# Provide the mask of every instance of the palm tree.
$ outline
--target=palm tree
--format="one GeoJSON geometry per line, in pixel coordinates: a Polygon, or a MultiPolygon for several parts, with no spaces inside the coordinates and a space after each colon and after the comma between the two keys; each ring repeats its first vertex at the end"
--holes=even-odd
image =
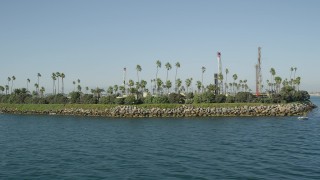
{"type": "Polygon", "coordinates": [[[151,82],[150,87],[150,92],[151,90],[153,95],[154,93],[153,83],[155,82],[155,79],[151,79],[150,82],[151,82]]]}
{"type": "Polygon", "coordinates": [[[143,92],[144,92],[147,85],[147,81],[143,80],[141,80],[140,85],[141,89],[142,87],[143,92]]]}
{"type": "Polygon", "coordinates": [[[209,92],[216,93],[219,89],[220,88],[215,85],[211,84],[210,84],[206,87],[209,92]]]}
{"type": "Polygon", "coordinates": [[[9,93],[9,85],[5,85],[6,95],[9,93]]]}
{"type": "Polygon", "coordinates": [[[297,77],[295,80],[295,84],[297,84],[297,89],[299,92],[299,88],[301,81],[301,77],[297,77]]]}
{"type": "Polygon", "coordinates": [[[218,80],[220,81],[219,85],[219,89],[222,93],[223,89],[223,75],[224,74],[220,73],[218,75],[218,80]]]}
{"type": "Polygon", "coordinates": [[[114,93],[117,93],[119,88],[118,85],[114,85],[113,90],[114,88],[114,93]]]}
{"type": "Polygon", "coordinates": [[[1,93],[2,95],[5,89],[3,86],[0,86],[0,91],[2,91],[2,93],[1,93]]]}
{"type": "Polygon", "coordinates": [[[249,88],[247,84],[244,84],[245,88],[245,91],[246,93],[249,88]]]}
{"type": "Polygon", "coordinates": [[[62,84],[62,94],[64,94],[64,81],[63,81],[65,77],[65,74],[63,73],[61,73],[60,78],[61,76],[62,84]]]}
{"type": "Polygon", "coordinates": [[[280,87],[282,80],[282,78],[278,76],[276,78],[275,76],[276,88],[278,94],[280,91],[280,87]]]}
{"type": "Polygon", "coordinates": [[[291,67],[290,70],[290,82],[292,86],[292,72],[294,71],[294,67],[291,67]]]}
{"type": "Polygon", "coordinates": [[[234,80],[233,87],[233,92],[236,92],[234,90],[235,86],[234,85],[236,84],[235,81],[236,81],[238,77],[237,74],[233,74],[233,80],[234,80]]]}
{"type": "Polygon", "coordinates": [[[30,79],[28,77],[27,82],[27,92],[28,90],[28,84],[30,83],[30,79]]]}
{"type": "Polygon", "coordinates": [[[123,86],[119,86],[119,89],[123,95],[125,92],[125,87],[123,86]]]}
{"type": "Polygon", "coordinates": [[[187,89],[187,94],[190,86],[191,86],[192,82],[193,79],[191,78],[187,79],[185,81],[187,89]]]}
{"type": "Polygon", "coordinates": [[[156,81],[158,94],[160,93],[161,88],[163,84],[163,81],[159,78],[158,77],[156,81]]]}
{"type": "Polygon", "coordinates": [[[140,87],[141,87],[140,82],[136,82],[135,85],[136,85],[136,89],[139,93],[140,87]]]}
{"type": "Polygon", "coordinates": [[[81,92],[82,87],[81,86],[79,83],[77,87],[78,92],[81,92]]]}
{"type": "Polygon", "coordinates": [[[227,80],[227,76],[229,72],[228,68],[225,69],[226,76],[225,89],[225,94],[227,94],[228,90],[228,85],[227,87],[228,83],[227,80]]]}
{"type": "Polygon", "coordinates": [[[12,76],[12,80],[11,83],[12,81],[11,88],[11,94],[13,91],[13,83],[15,79],[16,81],[16,77],[14,76],[12,76]]]}
{"type": "Polygon", "coordinates": [[[167,80],[168,82],[168,71],[172,69],[172,67],[170,63],[168,61],[165,65],[165,66],[167,70],[166,82],[167,80]]]}
{"type": "Polygon", "coordinates": [[[196,84],[198,91],[199,94],[202,87],[203,87],[201,81],[197,81],[196,84]]]}
{"type": "MultiPolygon", "coordinates": [[[[156,76],[156,80],[158,80],[158,71],[160,67],[161,69],[161,62],[162,61],[158,60],[156,62],[157,67],[156,76]]],[[[157,82],[156,85],[158,84],[157,82]]],[[[158,88],[159,88],[159,87],[158,86],[158,88]]]]}
{"type": "MultiPolygon", "coordinates": [[[[8,84],[7,83],[8,86],[9,88],[9,83],[11,80],[11,78],[9,77],[7,78],[8,84]]],[[[9,89],[8,92],[9,94],[9,89]]]]}
{"type": "MultiPolygon", "coordinates": [[[[206,69],[203,65],[201,69],[202,71],[202,77],[201,84],[203,85],[203,76],[206,70],[206,69]]],[[[203,87],[202,88],[202,93],[203,91],[203,87]]]]}
{"type": "Polygon", "coordinates": [[[42,86],[40,90],[41,96],[42,98],[44,96],[45,88],[43,87],[42,86]]]}
{"type": "MultiPolygon", "coordinates": [[[[270,69],[271,79],[271,84],[273,84],[274,77],[276,73],[274,68],[272,68],[270,69]]],[[[271,87],[271,91],[274,91],[274,89],[272,85],[271,87]]]]}
{"type": "Polygon", "coordinates": [[[57,94],[61,93],[60,92],[60,85],[59,78],[61,77],[61,73],[60,72],[56,72],[55,75],[58,81],[58,86],[57,90],[58,88],[57,94]]]}
{"type": "Polygon", "coordinates": [[[35,83],[34,85],[36,89],[36,91],[39,95],[38,91],[39,93],[39,84],[35,83]]]}
{"type": "Polygon", "coordinates": [[[294,79],[297,79],[295,77],[296,75],[297,67],[294,67],[294,79]]]}
{"type": "Polygon", "coordinates": [[[175,65],[176,69],[175,80],[175,93],[177,90],[176,84],[177,76],[178,68],[180,68],[180,63],[178,62],[177,61],[175,65]]]}
{"type": "Polygon", "coordinates": [[[39,73],[37,73],[38,83],[37,82],[38,86],[38,94],[39,92],[39,88],[40,86],[39,79],[41,76],[41,74],[39,73]]]}
{"type": "Polygon", "coordinates": [[[87,95],[88,93],[89,87],[87,86],[85,87],[86,93],[87,95]]]}
{"type": "MultiPolygon", "coordinates": [[[[241,80],[239,80],[239,86],[242,87],[244,87],[242,85],[243,81],[241,80]]],[[[242,90],[243,92],[243,89],[242,90]]]]}
{"type": "Polygon", "coordinates": [[[169,94],[169,90],[172,86],[172,84],[170,80],[167,80],[166,83],[166,85],[165,85],[167,89],[167,93],[169,94]]]}
{"type": "Polygon", "coordinates": [[[143,71],[142,70],[141,66],[139,65],[137,65],[136,68],[137,74],[138,82],[140,82],[139,76],[139,72],[143,71]]]}
{"type": "Polygon", "coordinates": [[[180,78],[179,77],[176,81],[176,85],[178,92],[180,92],[180,88],[182,84],[182,82],[180,78]]]}
{"type": "Polygon", "coordinates": [[[247,92],[248,87],[246,78],[244,81],[243,79],[243,82],[245,86],[245,92],[247,92]]]}
{"type": "Polygon", "coordinates": [[[55,88],[56,74],[54,73],[53,72],[51,77],[53,81],[53,93],[54,95],[56,91],[55,88]]]}
{"type": "Polygon", "coordinates": [[[111,95],[112,95],[114,90],[112,86],[109,86],[107,90],[107,93],[111,95]]]}
{"type": "Polygon", "coordinates": [[[74,90],[72,91],[75,91],[75,86],[76,82],[74,81],[73,80],[74,90]]]}
{"type": "Polygon", "coordinates": [[[128,82],[129,90],[131,94],[133,92],[133,88],[132,88],[134,85],[134,81],[130,79],[128,82]]]}
{"type": "Polygon", "coordinates": [[[98,99],[99,101],[102,92],[104,92],[104,90],[98,87],[95,89],[91,89],[91,93],[93,93],[98,99]]]}
{"type": "Polygon", "coordinates": [[[270,91],[271,87],[269,85],[270,85],[270,81],[268,80],[266,80],[267,85],[268,85],[268,89],[266,90],[270,91]]]}

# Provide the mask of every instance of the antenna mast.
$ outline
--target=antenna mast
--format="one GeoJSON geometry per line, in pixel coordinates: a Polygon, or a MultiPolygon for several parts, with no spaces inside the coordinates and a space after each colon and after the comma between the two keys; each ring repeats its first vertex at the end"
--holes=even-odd
{"type": "Polygon", "coordinates": [[[223,92],[223,80],[219,78],[221,77],[219,76],[222,76],[222,65],[221,56],[221,52],[217,52],[218,67],[218,79],[221,81],[217,84],[219,84],[219,89],[220,87],[219,91],[222,92],[223,92]]]}

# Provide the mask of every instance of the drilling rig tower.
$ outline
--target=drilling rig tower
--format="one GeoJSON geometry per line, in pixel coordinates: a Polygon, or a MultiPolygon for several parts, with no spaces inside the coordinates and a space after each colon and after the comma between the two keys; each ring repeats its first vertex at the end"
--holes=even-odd
{"type": "Polygon", "coordinates": [[[262,91],[262,81],[261,66],[261,47],[258,47],[258,62],[255,67],[256,69],[256,96],[260,96],[262,91]]]}

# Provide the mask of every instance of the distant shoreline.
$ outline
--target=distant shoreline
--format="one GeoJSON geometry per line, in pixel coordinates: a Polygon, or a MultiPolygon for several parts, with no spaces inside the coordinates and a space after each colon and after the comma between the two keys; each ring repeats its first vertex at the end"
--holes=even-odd
{"type": "Polygon", "coordinates": [[[308,94],[311,96],[315,96],[319,97],[320,95],[320,94],[308,94]]]}
{"type": "Polygon", "coordinates": [[[299,103],[277,104],[260,104],[262,105],[246,103],[230,106],[230,104],[220,104],[220,106],[211,106],[182,105],[176,104],[172,106],[152,105],[148,106],[130,105],[117,105],[113,106],[95,105],[88,105],[90,106],[79,104],[75,105],[67,104],[38,104],[40,105],[32,104],[0,104],[0,113],[17,114],[33,114],[56,115],[94,116],[105,117],[157,117],[208,117],[231,116],[294,116],[303,115],[316,107],[315,105],[310,102],[308,103],[299,103]]]}

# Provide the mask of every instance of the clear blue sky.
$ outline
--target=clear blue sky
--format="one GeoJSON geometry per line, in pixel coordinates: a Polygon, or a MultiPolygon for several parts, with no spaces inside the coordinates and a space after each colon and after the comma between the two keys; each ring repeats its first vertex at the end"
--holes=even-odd
{"type": "MultiPolygon", "coordinates": [[[[181,65],[177,75],[184,80],[193,76],[193,86],[196,81],[201,79],[201,67],[205,66],[207,70],[204,76],[205,85],[213,81],[213,74],[217,72],[216,52],[221,50],[222,56],[223,68],[229,68],[229,81],[234,73],[238,74],[239,79],[247,79],[250,87],[254,90],[255,70],[254,66],[257,61],[257,47],[262,46],[262,67],[264,83],[270,77],[269,68],[274,67],[278,76],[289,78],[290,74],[289,67],[298,67],[296,75],[302,77],[302,88],[311,91],[320,91],[320,57],[320,0],[225,0],[221,1],[209,0],[161,0],[156,1],[148,0],[116,0],[112,1],[92,0],[57,0],[53,1],[33,0],[0,0],[0,85],[6,85],[8,76],[16,75],[15,88],[26,86],[26,79],[30,77],[32,86],[36,81],[37,72],[41,74],[40,86],[44,86],[47,93],[52,91],[51,73],[59,71],[66,74],[65,85],[67,90],[73,90],[72,80],[80,79],[82,87],[88,86],[92,88],[97,87],[106,88],[110,85],[121,84],[123,67],[128,67],[128,79],[137,80],[135,68],[137,64],[142,66],[141,78],[147,80],[150,87],[150,80],[155,77],[156,68],[155,61],[159,60],[164,64],[169,61],[173,66],[178,60],[181,65]]],[[[166,71],[163,66],[158,75],[163,79],[166,77],[166,71]]],[[[169,73],[170,79],[174,81],[174,67],[169,73]]]]}

